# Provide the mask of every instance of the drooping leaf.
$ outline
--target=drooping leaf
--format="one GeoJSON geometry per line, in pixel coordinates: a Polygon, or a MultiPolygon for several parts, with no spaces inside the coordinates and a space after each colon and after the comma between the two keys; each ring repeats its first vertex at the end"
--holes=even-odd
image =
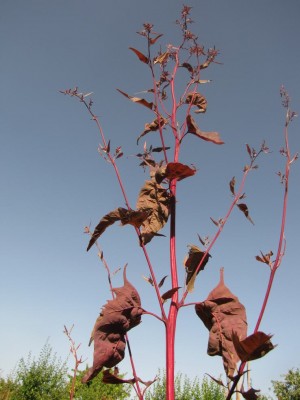
{"type": "Polygon", "coordinates": [[[123,378],[111,373],[110,370],[111,369],[107,369],[103,371],[102,382],[103,382],[107,384],[125,384],[123,383],[133,384],[136,382],[135,378],[127,379],[123,379],[123,378]]]}
{"type": "Polygon", "coordinates": [[[136,97],[131,96],[124,92],[119,89],[117,89],[120,93],[132,101],[142,105],[150,109],[151,110],[153,110],[154,106],[155,105],[151,102],[149,102],[144,99],[136,97]]]}
{"type": "Polygon", "coordinates": [[[100,221],[98,225],[96,226],[89,243],[87,248],[87,252],[91,248],[96,241],[103,233],[107,227],[111,225],[117,221],[121,221],[122,225],[130,224],[138,228],[141,226],[148,217],[150,211],[145,209],[136,211],[134,210],[130,210],[120,207],[105,215],[100,221]]]}
{"type": "Polygon", "coordinates": [[[254,360],[262,357],[275,348],[271,341],[272,335],[268,335],[263,332],[259,331],[255,333],[242,340],[240,340],[238,336],[234,331],[232,337],[235,349],[239,357],[242,362],[246,362],[254,360]]]}
{"type": "Polygon", "coordinates": [[[186,97],[185,103],[194,105],[199,109],[194,112],[196,113],[205,113],[207,108],[207,101],[204,96],[199,93],[195,92],[196,93],[188,93],[186,97]]]}
{"type": "Polygon", "coordinates": [[[242,211],[248,220],[254,225],[254,223],[249,214],[249,211],[247,205],[244,203],[238,203],[240,204],[236,204],[238,208],[242,211]]]}
{"type": "Polygon", "coordinates": [[[192,74],[194,71],[194,70],[192,66],[190,66],[192,65],[186,62],[185,62],[179,66],[185,68],[192,74]]]}
{"type": "Polygon", "coordinates": [[[140,191],[137,202],[136,207],[139,210],[147,210],[148,214],[148,218],[143,222],[141,229],[141,237],[144,244],[147,244],[161,230],[168,220],[169,214],[169,194],[167,190],[156,182],[154,179],[145,181],[144,185],[140,191]]]}
{"type": "Polygon", "coordinates": [[[129,330],[138,325],[141,321],[142,310],[140,297],[137,291],[131,283],[127,280],[126,273],[126,265],[123,274],[124,284],[122,287],[113,289],[115,296],[114,300],[109,300],[102,309],[93,329],[90,342],[94,341],[93,365],[83,377],[82,382],[86,383],[93,379],[104,367],[111,368],[117,365],[124,357],[126,344],[125,339],[125,335],[129,330]]]}
{"type": "Polygon", "coordinates": [[[165,301],[171,298],[172,298],[172,296],[182,287],[177,287],[173,288],[164,293],[161,297],[163,301],[165,301]]]}
{"type": "Polygon", "coordinates": [[[165,279],[169,276],[167,275],[163,277],[159,283],[158,286],[160,288],[163,286],[165,279]]]}
{"type": "Polygon", "coordinates": [[[252,388],[248,389],[250,390],[245,391],[241,391],[242,395],[245,398],[243,399],[250,400],[255,400],[259,399],[259,396],[255,393],[259,393],[260,391],[261,390],[256,390],[252,388]]]}
{"type": "Polygon", "coordinates": [[[226,374],[230,379],[235,375],[236,365],[239,359],[233,343],[232,335],[234,331],[241,341],[247,337],[247,324],[245,307],[240,303],[238,299],[229,289],[224,283],[223,268],[220,271],[220,282],[210,293],[205,301],[196,305],[195,310],[197,314],[209,331],[209,340],[207,353],[212,356],[218,355],[222,357],[226,374]]]}
{"type": "Polygon", "coordinates": [[[154,64],[158,64],[156,63],[162,64],[166,62],[167,61],[170,54],[167,50],[166,52],[158,56],[154,59],[154,64]]]}
{"type": "Polygon", "coordinates": [[[149,60],[146,56],[136,49],[131,47],[128,48],[133,51],[136,54],[140,61],[141,61],[146,64],[150,63],[149,62],[149,60]]]}
{"type": "Polygon", "coordinates": [[[141,137],[145,136],[147,133],[156,131],[164,126],[168,123],[168,120],[162,117],[156,119],[150,123],[146,123],[145,126],[144,130],[139,136],[137,139],[137,145],[141,137]]]}
{"type": "Polygon", "coordinates": [[[229,187],[230,185],[230,190],[233,195],[235,195],[235,186],[236,180],[235,182],[235,177],[233,177],[230,182],[229,187]]]}
{"type": "Polygon", "coordinates": [[[227,388],[227,384],[226,386],[222,381],[222,380],[214,378],[213,376],[207,373],[205,374],[207,375],[215,382],[219,385],[223,387],[227,388]]]}
{"type": "Polygon", "coordinates": [[[204,270],[205,266],[207,263],[209,259],[209,257],[211,257],[209,253],[206,254],[196,246],[194,245],[189,245],[189,250],[188,254],[185,258],[184,260],[184,264],[186,271],[186,279],[187,291],[192,292],[194,288],[194,283],[197,275],[198,275],[201,270],[204,270]],[[197,269],[200,264],[201,263],[200,267],[197,272],[197,269]]]}
{"type": "Polygon", "coordinates": [[[202,139],[219,145],[224,143],[217,132],[204,132],[199,129],[191,115],[189,114],[186,119],[187,125],[187,133],[189,133],[193,134],[202,139]]]}

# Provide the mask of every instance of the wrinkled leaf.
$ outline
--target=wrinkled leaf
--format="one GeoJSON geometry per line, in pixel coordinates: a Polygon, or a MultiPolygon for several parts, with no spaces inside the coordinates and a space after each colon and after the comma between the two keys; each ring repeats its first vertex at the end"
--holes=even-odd
{"type": "Polygon", "coordinates": [[[167,301],[165,300],[172,298],[172,296],[182,287],[177,287],[173,288],[164,293],[161,297],[163,301],[167,301]]]}
{"type": "Polygon", "coordinates": [[[146,56],[136,49],[131,47],[128,48],[133,51],[136,54],[140,61],[141,61],[146,64],[150,63],[149,62],[149,60],[146,56]]]}
{"type": "Polygon", "coordinates": [[[196,93],[191,93],[187,94],[185,103],[194,105],[199,109],[194,112],[196,113],[202,113],[206,112],[207,106],[207,101],[204,96],[199,93],[195,92],[196,93]]]}
{"type": "Polygon", "coordinates": [[[196,246],[194,245],[189,245],[189,252],[185,259],[184,260],[184,264],[186,271],[186,281],[187,289],[189,292],[193,291],[194,287],[194,283],[197,275],[198,275],[201,270],[204,270],[205,266],[207,263],[209,259],[209,257],[211,257],[209,253],[206,254],[196,246]],[[199,269],[198,266],[200,265],[201,262],[201,265],[199,269]]]}
{"type": "Polygon", "coordinates": [[[247,337],[247,324],[245,307],[240,303],[238,299],[229,289],[224,283],[223,268],[220,271],[220,282],[209,294],[205,301],[196,305],[195,310],[197,314],[209,331],[209,340],[207,353],[212,356],[218,355],[222,356],[224,368],[227,376],[231,379],[234,375],[239,357],[236,352],[232,337],[234,331],[241,341],[247,337]]]}
{"type": "Polygon", "coordinates": [[[254,223],[249,214],[249,211],[247,205],[244,203],[238,203],[240,204],[236,204],[238,208],[242,211],[248,220],[254,225],[254,223]]]}
{"type": "Polygon", "coordinates": [[[189,166],[182,164],[178,162],[171,162],[167,164],[165,172],[165,177],[170,180],[174,179],[181,180],[188,177],[193,176],[196,172],[196,170],[189,167],[189,166]]]}
{"type": "Polygon", "coordinates": [[[126,344],[125,335],[129,330],[138,325],[141,321],[142,310],[140,297],[137,291],[131,283],[127,280],[126,273],[126,265],[123,272],[124,286],[112,289],[115,296],[114,300],[109,300],[102,309],[99,316],[96,321],[91,337],[90,342],[94,341],[93,365],[82,378],[82,382],[86,383],[94,378],[101,371],[103,367],[111,368],[117,365],[124,357],[126,344]]]}
{"type": "Polygon", "coordinates": [[[147,219],[143,223],[141,230],[141,238],[144,244],[146,244],[161,230],[168,220],[169,214],[169,195],[167,190],[163,187],[155,182],[155,180],[146,180],[144,185],[140,191],[136,206],[136,208],[139,210],[147,209],[148,215],[147,219]]]}
{"type": "Polygon", "coordinates": [[[246,362],[254,360],[262,357],[275,348],[271,341],[272,335],[268,335],[263,332],[258,331],[242,340],[240,340],[237,334],[233,331],[232,337],[235,349],[239,357],[242,362],[246,362]]]}
{"type": "Polygon", "coordinates": [[[149,214],[149,210],[145,209],[141,210],[130,210],[120,207],[107,214],[101,219],[99,223],[95,228],[87,248],[87,252],[91,248],[96,241],[103,233],[107,227],[111,225],[117,221],[121,221],[122,225],[130,224],[138,228],[145,222],[149,214]]]}
{"type": "Polygon", "coordinates": [[[136,97],[133,97],[124,92],[119,89],[117,89],[119,92],[132,101],[142,105],[150,109],[151,111],[154,107],[154,104],[152,102],[148,102],[144,99],[136,97]]]}
{"type": "Polygon", "coordinates": [[[188,115],[186,119],[187,125],[187,133],[189,133],[193,134],[202,139],[219,145],[224,143],[217,132],[204,132],[199,129],[191,115],[188,115]]]}

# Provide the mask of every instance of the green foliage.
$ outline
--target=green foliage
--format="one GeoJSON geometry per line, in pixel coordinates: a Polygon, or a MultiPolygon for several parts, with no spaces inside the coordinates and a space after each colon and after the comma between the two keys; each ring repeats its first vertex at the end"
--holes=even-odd
{"type": "MultiPolygon", "coordinates": [[[[215,382],[205,377],[203,379],[201,383],[197,377],[192,381],[185,375],[178,373],[175,378],[175,396],[176,400],[226,400],[225,392],[222,387],[215,382]]],[[[150,391],[145,395],[145,400],[165,400],[166,386],[166,377],[165,373],[159,373],[159,377],[157,381],[152,386],[150,391]]]]}
{"type": "Polygon", "coordinates": [[[5,379],[1,377],[0,380],[0,400],[9,400],[16,389],[16,385],[14,381],[11,377],[8,377],[5,381],[5,379]]]}
{"type": "Polygon", "coordinates": [[[274,392],[279,400],[299,400],[300,398],[300,369],[290,369],[286,375],[284,375],[284,380],[282,381],[272,381],[273,389],[274,392]]]}
{"type": "Polygon", "coordinates": [[[67,368],[65,363],[58,359],[48,342],[47,342],[42,349],[37,360],[33,359],[30,352],[27,359],[21,358],[16,369],[14,383],[16,384],[12,394],[8,399],[13,400],[63,400],[68,399],[67,384],[66,378],[67,376],[67,368]]]}
{"type": "Polygon", "coordinates": [[[74,400],[123,400],[129,398],[131,390],[131,385],[125,384],[118,385],[114,384],[106,384],[102,382],[102,372],[99,373],[93,380],[86,384],[81,383],[82,377],[86,374],[88,369],[78,372],[76,379],[75,390],[75,395],[74,400]]]}

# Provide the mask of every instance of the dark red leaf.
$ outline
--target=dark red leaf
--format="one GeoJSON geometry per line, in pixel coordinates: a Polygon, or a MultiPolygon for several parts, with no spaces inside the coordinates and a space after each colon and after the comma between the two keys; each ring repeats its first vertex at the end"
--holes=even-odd
{"type": "Polygon", "coordinates": [[[247,205],[244,203],[238,203],[240,204],[236,204],[238,208],[242,211],[248,220],[254,225],[254,223],[249,214],[249,211],[247,205]]]}
{"type": "Polygon", "coordinates": [[[168,299],[172,298],[172,296],[182,287],[177,287],[173,288],[164,293],[161,297],[165,302],[168,299]]]}
{"type": "Polygon", "coordinates": [[[155,44],[156,41],[162,36],[164,35],[162,34],[157,35],[155,38],[150,39],[149,41],[151,45],[155,44]]]}
{"type": "Polygon", "coordinates": [[[158,286],[160,289],[163,285],[165,280],[168,276],[167,275],[163,277],[159,283],[158,286]]]}
{"type": "Polygon", "coordinates": [[[268,335],[263,332],[258,331],[242,340],[240,340],[238,335],[233,331],[232,338],[235,349],[238,355],[242,362],[246,362],[260,358],[265,355],[275,347],[271,342],[272,335],[268,335]]]}
{"type": "Polygon", "coordinates": [[[146,64],[150,63],[149,62],[149,59],[143,54],[139,51],[134,48],[130,47],[128,48],[133,51],[136,54],[140,61],[141,61],[146,64]]]}
{"type": "Polygon", "coordinates": [[[136,382],[135,378],[128,379],[124,379],[113,374],[112,375],[109,369],[107,369],[103,371],[102,383],[103,382],[107,384],[122,384],[126,383],[129,384],[133,384],[136,382]]]}
{"type": "Polygon", "coordinates": [[[260,392],[260,390],[256,390],[252,388],[250,388],[247,392],[243,391],[241,392],[243,396],[246,400],[255,400],[259,399],[259,397],[256,393],[260,392]]]}
{"type": "Polygon", "coordinates": [[[176,162],[171,162],[167,164],[165,171],[165,178],[170,179],[168,180],[176,179],[181,180],[188,177],[192,176],[196,173],[196,169],[190,167],[186,165],[176,162]]]}
{"type": "Polygon", "coordinates": [[[247,334],[247,324],[245,307],[240,303],[238,299],[229,289],[224,283],[223,268],[220,271],[220,282],[210,293],[205,301],[196,305],[195,310],[197,314],[209,331],[209,340],[207,353],[212,356],[217,355],[222,356],[225,371],[227,376],[231,379],[234,375],[236,370],[236,364],[239,358],[233,343],[233,330],[243,340],[247,334]]]}
{"type": "Polygon", "coordinates": [[[93,331],[91,335],[90,344],[94,341],[93,365],[82,378],[82,382],[86,383],[94,378],[101,371],[103,367],[110,368],[114,367],[124,358],[126,345],[125,336],[126,332],[139,324],[141,321],[142,310],[140,297],[137,291],[131,283],[127,280],[126,273],[126,265],[123,273],[124,284],[122,287],[112,289],[115,296],[114,300],[109,300],[102,309],[99,316],[96,321],[93,331]]]}

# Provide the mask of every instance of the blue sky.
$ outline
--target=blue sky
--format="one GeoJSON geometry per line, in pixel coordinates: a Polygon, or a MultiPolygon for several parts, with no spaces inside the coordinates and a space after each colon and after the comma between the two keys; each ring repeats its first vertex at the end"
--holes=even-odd
{"type": "MultiPolygon", "coordinates": [[[[1,251],[0,299],[2,328],[0,334],[0,370],[4,375],[10,372],[22,356],[38,353],[48,338],[55,351],[64,359],[68,356],[68,344],[62,326],[75,324],[74,338],[90,364],[93,350],[87,346],[91,329],[102,306],[110,296],[104,271],[94,249],[86,253],[87,237],[83,232],[85,224],[94,226],[104,214],[124,203],[112,169],[99,156],[97,149],[100,139],[95,126],[80,103],[59,94],[59,90],[78,86],[83,92],[93,92],[94,109],[112,146],[122,146],[124,153],[118,164],[132,205],[147,175],[137,167],[138,161],[133,155],[141,150],[143,141],[136,147],[136,139],[152,116],[149,111],[128,101],[114,89],[119,88],[131,94],[147,89],[151,81],[147,69],[127,47],[134,47],[143,52],[144,41],[136,33],[144,22],[152,22],[157,32],[164,33],[160,45],[176,44],[180,36],[175,22],[183,5],[181,1],[159,1],[33,0],[2,0],[0,6],[0,74],[1,94],[0,101],[1,251]]],[[[190,301],[202,301],[218,282],[219,268],[224,265],[226,283],[246,307],[250,332],[254,327],[268,279],[268,269],[253,259],[260,251],[276,250],[279,233],[283,190],[275,173],[283,168],[284,159],[277,153],[283,144],[284,113],[279,96],[280,85],[284,84],[291,96],[293,109],[300,110],[299,2],[295,0],[284,1],[191,1],[194,32],[205,47],[216,46],[220,51],[219,61],[224,65],[214,65],[203,72],[203,79],[213,80],[201,90],[208,99],[208,111],[201,119],[202,129],[219,131],[225,146],[216,146],[190,137],[182,149],[181,162],[195,165],[198,169],[196,177],[180,182],[178,193],[178,263],[181,281],[185,275],[182,264],[189,243],[197,244],[197,235],[213,235],[215,228],[209,217],[217,219],[225,215],[231,200],[228,184],[233,175],[239,181],[248,158],[244,143],[258,148],[264,139],[272,152],[259,160],[259,169],[250,175],[246,185],[247,203],[255,226],[251,225],[237,209],[212,252],[213,257],[198,279],[190,301]]],[[[298,312],[300,275],[297,249],[299,245],[299,162],[292,167],[286,235],[287,243],[286,255],[277,276],[261,329],[274,335],[275,350],[262,359],[252,363],[253,386],[267,391],[271,382],[292,367],[299,367],[298,312]]],[[[153,289],[141,278],[149,273],[131,227],[120,228],[117,224],[105,232],[100,243],[112,271],[128,262],[128,279],[139,289],[145,309],[158,311],[153,289]]],[[[201,376],[206,372],[216,376],[223,372],[221,359],[206,356],[207,331],[191,309],[185,309],[180,313],[178,324],[176,369],[191,376],[201,376]]],[[[164,364],[164,345],[163,330],[158,321],[145,316],[141,325],[129,333],[139,376],[146,380],[151,379],[164,364]]],[[[147,246],[158,278],[168,274],[168,239],[156,238],[147,246]]],[[[290,143],[293,154],[300,149],[299,122],[296,118],[290,129],[290,143]]],[[[120,364],[121,372],[131,371],[127,358],[120,364]]],[[[147,137],[147,143],[159,144],[154,135],[147,137]]],[[[114,285],[121,286],[121,274],[115,276],[114,285]]]]}

